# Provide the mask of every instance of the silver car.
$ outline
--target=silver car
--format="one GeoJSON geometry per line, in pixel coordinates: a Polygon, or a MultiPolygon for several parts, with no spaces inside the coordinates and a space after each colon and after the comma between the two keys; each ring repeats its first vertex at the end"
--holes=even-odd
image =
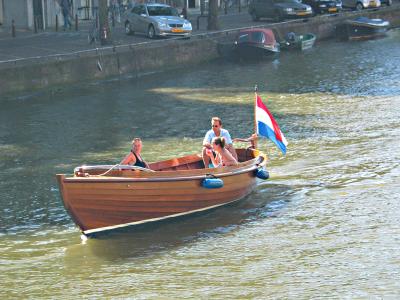
{"type": "Polygon", "coordinates": [[[151,3],[139,4],[136,5],[126,13],[124,22],[126,34],[142,33],[146,34],[150,38],[154,38],[157,36],[177,36],[190,37],[192,30],[192,26],[190,22],[179,15],[177,9],[165,4],[151,3]]]}
{"type": "Polygon", "coordinates": [[[379,0],[342,0],[342,6],[345,7],[354,9],[359,11],[363,9],[369,8],[373,8],[380,7],[381,5],[381,1],[379,0]]]}

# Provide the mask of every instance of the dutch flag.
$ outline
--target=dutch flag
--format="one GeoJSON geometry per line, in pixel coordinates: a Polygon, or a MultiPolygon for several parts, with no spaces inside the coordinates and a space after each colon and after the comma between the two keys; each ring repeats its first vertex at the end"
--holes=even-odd
{"type": "Polygon", "coordinates": [[[258,95],[256,95],[256,105],[255,114],[257,130],[258,135],[266,137],[273,141],[276,145],[282,152],[285,156],[286,152],[286,147],[288,143],[285,138],[279,127],[279,126],[266,106],[258,95]]]}

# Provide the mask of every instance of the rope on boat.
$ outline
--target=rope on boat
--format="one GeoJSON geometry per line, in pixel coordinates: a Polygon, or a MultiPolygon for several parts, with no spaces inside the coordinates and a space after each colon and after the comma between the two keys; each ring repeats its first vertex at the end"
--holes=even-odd
{"type": "MultiPolygon", "coordinates": [[[[150,169],[137,166],[134,166],[128,165],[130,169],[138,170],[140,171],[151,172],[155,172],[155,171],[150,169]]],[[[126,165],[122,165],[118,163],[118,164],[115,165],[110,168],[110,169],[103,173],[96,176],[104,176],[110,172],[110,171],[119,166],[128,166],[126,165]]]]}

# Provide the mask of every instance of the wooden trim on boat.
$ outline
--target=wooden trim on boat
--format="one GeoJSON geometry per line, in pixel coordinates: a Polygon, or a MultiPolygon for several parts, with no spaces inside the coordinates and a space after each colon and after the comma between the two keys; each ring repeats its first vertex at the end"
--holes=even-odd
{"type": "MultiPolygon", "coordinates": [[[[161,182],[182,181],[197,180],[206,178],[211,177],[222,177],[238,175],[244,173],[257,169],[259,166],[256,164],[250,166],[229,172],[219,173],[208,173],[200,175],[195,175],[176,177],[159,177],[153,178],[147,177],[143,178],[137,177],[114,177],[106,176],[108,177],[98,176],[92,175],[88,177],[74,177],[66,178],[64,175],[64,182],[111,182],[115,183],[120,182],[161,182]]],[[[60,173],[56,176],[61,175],[60,173]]]]}

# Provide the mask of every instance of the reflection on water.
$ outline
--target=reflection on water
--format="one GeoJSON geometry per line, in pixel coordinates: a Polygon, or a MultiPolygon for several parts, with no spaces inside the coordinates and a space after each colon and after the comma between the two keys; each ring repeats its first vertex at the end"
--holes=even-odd
{"type": "Polygon", "coordinates": [[[397,297],[400,289],[398,281],[400,233],[399,211],[400,113],[400,76],[397,70],[400,56],[400,31],[392,30],[386,39],[359,43],[323,42],[307,53],[283,53],[278,60],[249,65],[219,62],[179,74],[156,75],[139,81],[128,79],[108,81],[43,92],[14,99],[2,99],[0,114],[0,273],[2,298],[68,297],[199,298],[314,298],[328,295],[333,298],[397,297]],[[139,136],[144,140],[144,157],[150,161],[198,152],[211,116],[218,115],[234,137],[249,136],[252,128],[253,84],[258,84],[261,96],[275,116],[290,143],[285,159],[267,141],[261,142],[261,148],[269,147],[271,180],[259,183],[257,190],[244,200],[224,208],[195,216],[137,228],[129,228],[82,242],[79,233],[62,206],[54,174],[72,171],[75,166],[85,163],[102,163],[113,164],[126,154],[132,137],[139,136]]]}

